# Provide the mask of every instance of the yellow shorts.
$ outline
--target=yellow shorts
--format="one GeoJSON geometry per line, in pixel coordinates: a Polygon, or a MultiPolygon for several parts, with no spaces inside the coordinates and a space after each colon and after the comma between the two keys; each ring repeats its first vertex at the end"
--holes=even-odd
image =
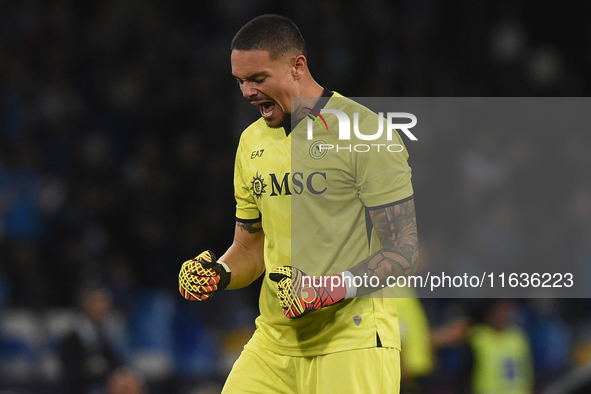
{"type": "Polygon", "coordinates": [[[259,394],[329,394],[333,393],[398,394],[400,390],[400,354],[397,349],[379,347],[346,351],[313,357],[296,357],[276,354],[249,343],[245,347],[232,369],[224,386],[222,394],[248,393],[259,394]]]}

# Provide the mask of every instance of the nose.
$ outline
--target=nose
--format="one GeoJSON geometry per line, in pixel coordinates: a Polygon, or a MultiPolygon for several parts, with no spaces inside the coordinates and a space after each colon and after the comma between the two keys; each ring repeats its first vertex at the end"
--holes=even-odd
{"type": "Polygon", "coordinates": [[[256,96],[258,92],[250,82],[246,81],[241,85],[243,97],[248,98],[256,96]]]}

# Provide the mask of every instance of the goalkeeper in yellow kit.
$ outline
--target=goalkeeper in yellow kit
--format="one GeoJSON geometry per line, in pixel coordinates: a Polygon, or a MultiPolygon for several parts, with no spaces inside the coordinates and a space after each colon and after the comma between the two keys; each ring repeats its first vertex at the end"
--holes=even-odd
{"type": "MultiPolygon", "coordinates": [[[[299,149],[296,141],[306,134],[301,107],[292,108],[292,98],[307,98],[307,110],[320,113],[323,108],[358,113],[360,119],[367,119],[375,126],[376,114],[337,93],[325,89],[313,79],[307,66],[305,43],[297,27],[287,18],[276,15],[263,15],[247,23],[234,37],[231,47],[232,72],[244,97],[259,109],[261,117],[242,133],[236,156],[234,183],[237,204],[234,242],[218,260],[212,251],[205,251],[182,265],[179,275],[179,289],[182,296],[191,301],[204,301],[217,291],[248,286],[266,271],[259,299],[260,316],[256,320],[256,331],[236,362],[224,386],[224,393],[398,393],[400,377],[400,338],[394,297],[360,297],[375,291],[376,287],[353,285],[353,278],[374,277],[383,285],[388,276],[406,275],[417,269],[418,249],[414,202],[406,151],[366,156],[353,152],[327,152],[299,149]],[[308,163],[296,168],[296,162],[308,163]]],[[[326,129],[316,131],[315,138],[326,144],[338,143],[335,116],[325,116],[326,129]]],[[[403,146],[399,136],[394,132],[395,142],[403,146]]]]}

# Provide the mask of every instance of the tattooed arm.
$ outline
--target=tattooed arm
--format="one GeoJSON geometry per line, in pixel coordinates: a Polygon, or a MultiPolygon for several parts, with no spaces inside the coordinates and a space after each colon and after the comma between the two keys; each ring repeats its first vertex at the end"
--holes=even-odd
{"type": "Polygon", "coordinates": [[[325,276],[320,282],[310,278],[307,274],[296,267],[290,266],[277,267],[269,272],[269,279],[277,283],[277,295],[285,316],[291,319],[300,317],[316,310],[336,304],[347,298],[370,293],[387,285],[388,276],[409,275],[415,271],[418,261],[418,243],[414,204],[414,200],[410,198],[399,203],[384,207],[370,209],[369,213],[377,234],[383,246],[379,251],[347,271],[337,274],[325,276]],[[361,277],[363,284],[367,283],[369,287],[355,287],[347,283],[346,277],[352,280],[351,276],[356,277],[361,277]],[[379,278],[378,284],[370,279],[374,277],[379,278]]]}
{"type": "MultiPolygon", "coordinates": [[[[416,270],[418,262],[418,241],[414,199],[410,199],[401,203],[381,208],[370,209],[369,213],[377,234],[383,246],[379,251],[349,270],[355,276],[362,277],[366,275],[370,277],[374,276],[380,278],[380,284],[384,284],[388,276],[410,275],[416,270]]],[[[361,287],[357,289],[357,295],[367,294],[378,289],[382,286],[375,287],[361,287]]]]}
{"type": "Polygon", "coordinates": [[[260,221],[252,223],[249,222],[245,223],[236,221],[235,234],[233,242],[229,249],[218,259],[224,262],[230,267],[232,274],[230,283],[227,289],[235,289],[247,286],[259,277],[265,270],[263,254],[264,238],[264,233],[262,230],[262,225],[260,221]]]}

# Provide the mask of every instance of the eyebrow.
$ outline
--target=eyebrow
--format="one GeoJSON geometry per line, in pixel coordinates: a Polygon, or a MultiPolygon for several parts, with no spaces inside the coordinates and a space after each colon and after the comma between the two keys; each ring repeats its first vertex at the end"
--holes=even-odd
{"type": "Polygon", "coordinates": [[[268,72],[264,71],[260,72],[258,72],[250,75],[244,78],[240,78],[237,76],[233,74],[232,75],[236,78],[240,80],[249,80],[251,81],[258,78],[259,77],[265,77],[269,75],[268,72]]]}

